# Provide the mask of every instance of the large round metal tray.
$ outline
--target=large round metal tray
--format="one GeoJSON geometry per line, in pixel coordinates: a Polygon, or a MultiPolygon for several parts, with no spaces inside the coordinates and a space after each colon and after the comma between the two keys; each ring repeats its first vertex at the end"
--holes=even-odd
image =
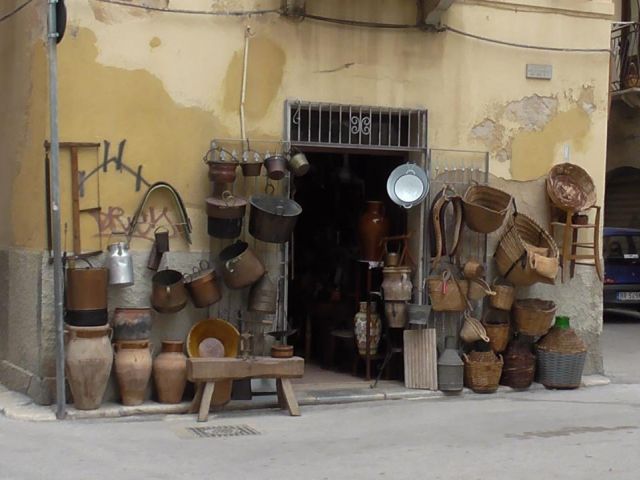
{"type": "Polygon", "coordinates": [[[424,169],[415,164],[407,163],[394,169],[388,178],[387,183],[387,191],[389,196],[393,202],[403,207],[408,209],[421,203],[427,196],[429,189],[429,181],[428,176],[424,169]]]}

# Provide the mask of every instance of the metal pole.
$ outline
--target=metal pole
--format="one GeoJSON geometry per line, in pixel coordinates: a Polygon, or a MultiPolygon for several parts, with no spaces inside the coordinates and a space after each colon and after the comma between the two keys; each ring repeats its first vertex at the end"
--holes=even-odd
{"type": "Polygon", "coordinates": [[[50,149],[51,159],[50,179],[51,183],[51,207],[54,285],[54,308],[56,351],[56,418],[63,419],[66,415],[66,402],[64,356],[63,289],[63,269],[61,252],[60,213],[59,149],[58,122],[57,71],[57,37],[58,39],[56,8],[58,0],[48,0],[48,50],[49,72],[49,104],[51,145],[50,149]]]}

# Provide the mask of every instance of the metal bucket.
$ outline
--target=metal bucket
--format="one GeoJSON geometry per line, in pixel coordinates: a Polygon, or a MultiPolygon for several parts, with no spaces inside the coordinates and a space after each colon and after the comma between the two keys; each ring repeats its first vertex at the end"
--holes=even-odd
{"type": "Polygon", "coordinates": [[[431,308],[429,305],[408,304],[408,315],[409,323],[413,325],[426,325],[427,323],[431,308]]]}
{"type": "Polygon", "coordinates": [[[102,310],[107,308],[107,294],[108,272],[107,268],[94,268],[90,266],[89,268],[68,268],[66,274],[66,306],[67,310],[102,310]]]}
{"type": "Polygon", "coordinates": [[[128,243],[123,241],[119,241],[108,245],[107,264],[109,272],[109,285],[114,286],[130,286],[134,284],[134,273],[133,262],[128,243]]]}
{"type": "Polygon", "coordinates": [[[293,200],[281,197],[274,197],[266,195],[251,196],[250,202],[251,204],[251,209],[249,229],[250,234],[259,240],[271,243],[284,243],[288,241],[295,226],[298,217],[302,212],[301,206],[293,200]]]}
{"type": "Polygon", "coordinates": [[[248,310],[264,313],[275,313],[277,305],[277,287],[267,273],[262,278],[251,287],[249,297],[248,310]]]}
{"type": "Polygon", "coordinates": [[[226,285],[232,289],[240,289],[251,285],[261,278],[265,273],[265,268],[260,260],[249,247],[246,242],[239,241],[223,249],[219,255],[219,259],[222,265],[222,274],[226,285]]]}

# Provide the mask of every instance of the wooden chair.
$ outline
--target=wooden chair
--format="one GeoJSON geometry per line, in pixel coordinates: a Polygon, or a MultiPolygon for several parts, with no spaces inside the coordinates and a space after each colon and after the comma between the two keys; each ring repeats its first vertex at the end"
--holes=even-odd
{"type": "Polygon", "coordinates": [[[564,283],[575,275],[575,264],[594,266],[601,282],[604,280],[600,258],[600,229],[601,207],[593,205],[580,212],[561,209],[552,204],[551,211],[550,231],[553,237],[556,227],[563,227],[561,250],[562,282],[564,283]],[[595,222],[590,224],[588,212],[595,210],[595,222]],[[584,241],[584,236],[589,234],[593,236],[589,241],[584,241]],[[586,251],[589,253],[579,253],[579,248],[582,252],[586,251]],[[582,239],[580,239],[580,232],[583,232],[582,239]]]}

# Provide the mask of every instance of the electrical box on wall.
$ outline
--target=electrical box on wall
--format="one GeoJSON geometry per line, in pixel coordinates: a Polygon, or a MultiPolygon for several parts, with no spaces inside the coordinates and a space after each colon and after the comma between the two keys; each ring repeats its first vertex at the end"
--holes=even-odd
{"type": "Polygon", "coordinates": [[[526,64],[526,79],[535,79],[552,80],[552,65],[548,64],[526,64]]]}

